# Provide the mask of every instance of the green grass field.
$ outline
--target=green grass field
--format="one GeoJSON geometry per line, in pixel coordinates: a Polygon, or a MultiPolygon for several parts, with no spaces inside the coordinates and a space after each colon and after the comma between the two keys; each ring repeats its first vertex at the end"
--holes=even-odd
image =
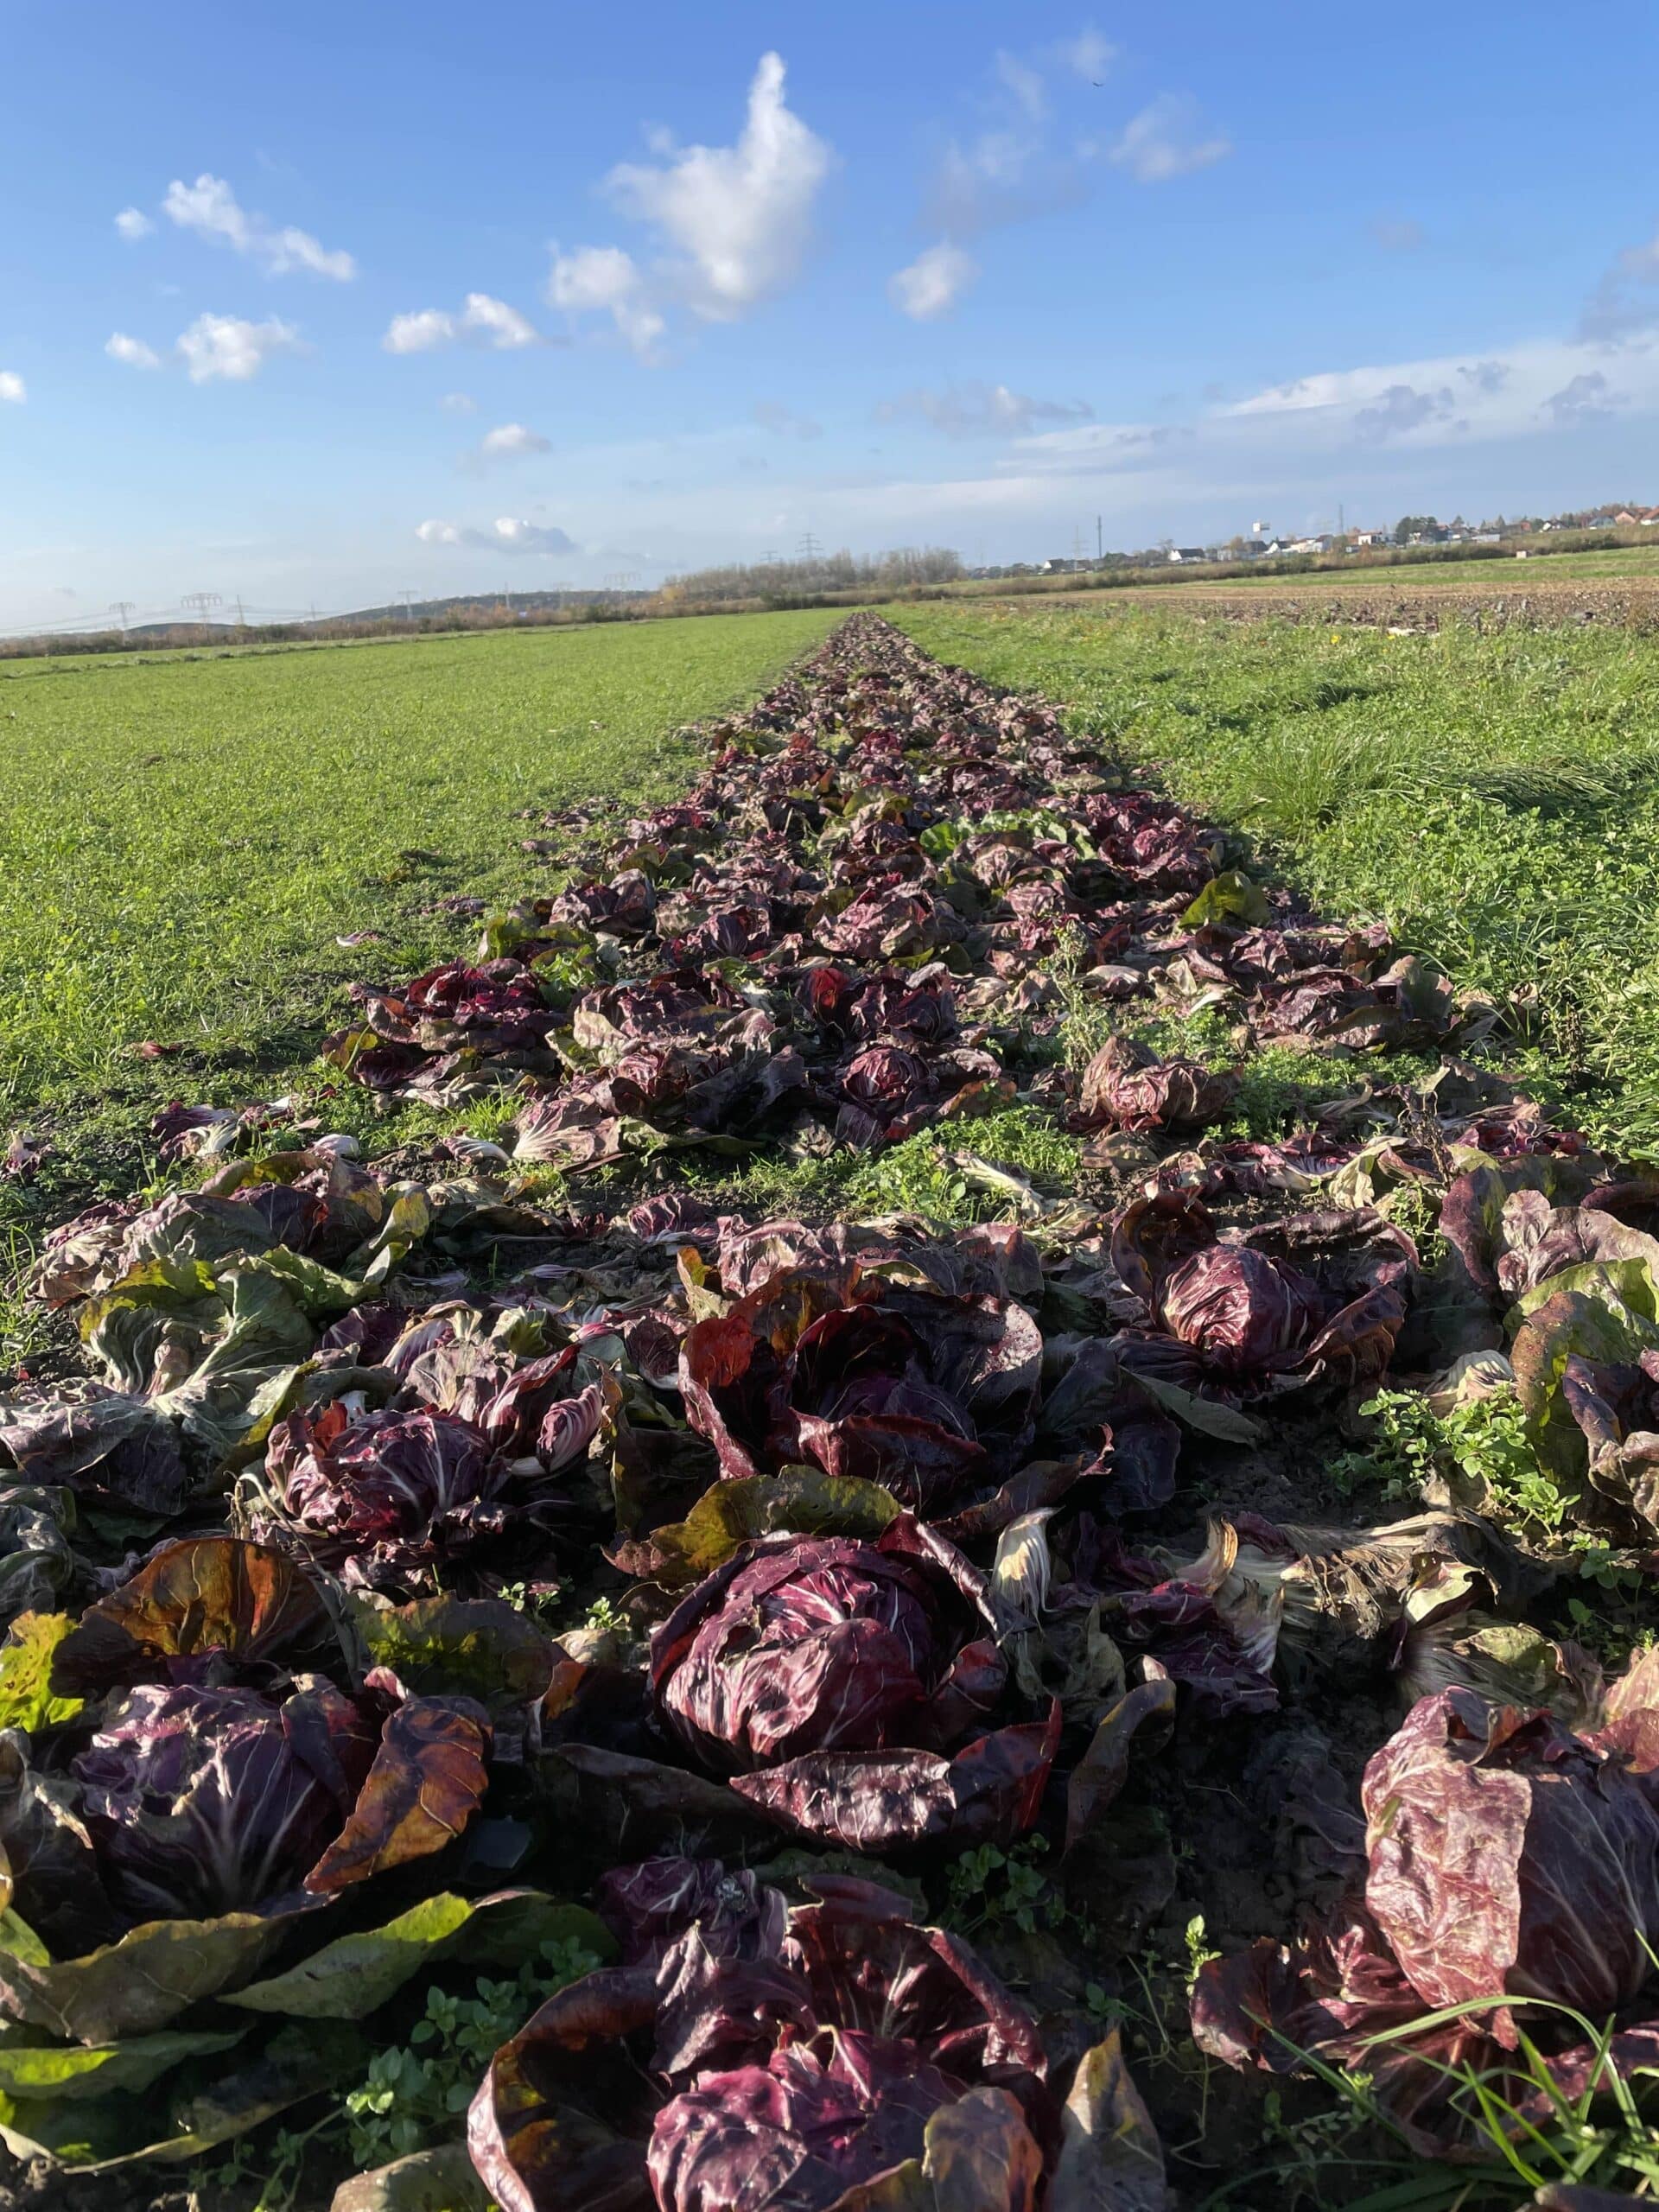
{"type": "Polygon", "coordinates": [[[1455,620],[1435,633],[1405,636],[1279,622],[1206,624],[1179,610],[1119,604],[907,607],[893,614],[929,652],[1068,704],[1077,728],[1100,733],[1181,798],[1263,848],[1263,859],[1334,915],[1384,915],[1406,943],[1443,961],[1459,981],[1515,1001],[1527,1014],[1531,1049],[1521,1057],[1530,1080],[1573,1086],[1572,1117],[1640,1152],[1659,1153],[1659,640],[1611,626],[1486,631],[1455,620]]]}
{"type": "Polygon", "coordinates": [[[303,652],[0,664],[0,1132],[32,1120],[60,1128],[95,1116],[100,1098],[137,1109],[157,1094],[266,1094],[311,1056],[352,978],[402,976],[471,944],[475,930],[423,911],[454,892],[505,900],[535,888],[547,865],[520,850],[521,811],[607,791],[646,804],[681,791],[694,772],[694,750],[672,734],[683,723],[749,698],[833,626],[835,613],[814,612],[652,625],[509,632],[303,652]],[[187,1054],[147,1068],[130,1050],[144,1039],[188,1046],[187,1054]],[[338,936],[378,931],[379,942],[342,949],[338,936]]]}

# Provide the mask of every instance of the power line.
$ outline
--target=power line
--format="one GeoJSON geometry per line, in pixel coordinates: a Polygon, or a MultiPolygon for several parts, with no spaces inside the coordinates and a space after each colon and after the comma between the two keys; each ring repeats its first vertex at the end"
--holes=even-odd
{"type": "Polygon", "coordinates": [[[180,605],[186,609],[195,611],[200,620],[204,625],[211,611],[223,605],[221,595],[215,592],[197,592],[182,596],[180,605]]]}
{"type": "Polygon", "coordinates": [[[136,610],[136,602],[124,601],[110,603],[107,612],[116,614],[123,632],[126,632],[130,617],[136,610]]]}
{"type": "Polygon", "coordinates": [[[798,543],[798,552],[802,560],[813,561],[821,557],[823,550],[820,543],[810,530],[802,534],[798,543]]]}

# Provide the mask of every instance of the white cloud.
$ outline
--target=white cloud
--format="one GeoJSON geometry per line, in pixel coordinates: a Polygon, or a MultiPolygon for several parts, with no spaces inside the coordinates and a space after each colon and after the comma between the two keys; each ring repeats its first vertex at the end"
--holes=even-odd
{"type": "Polygon", "coordinates": [[[485,459],[508,459],[546,453],[551,449],[550,440],[521,423],[512,423],[489,429],[480,442],[479,453],[485,459]]]}
{"type": "Polygon", "coordinates": [[[489,550],[519,555],[556,555],[574,553],[579,550],[563,530],[512,517],[500,517],[486,529],[435,518],[423,521],[416,527],[415,535],[422,543],[439,547],[489,550]]]}
{"type": "Polygon", "coordinates": [[[218,379],[245,381],[252,378],[272,353],[302,350],[296,327],[274,318],[260,322],[204,313],[180,336],[176,345],[191,381],[198,384],[218,379]]]}
{"type": "Polygon", "coordinates": [[[877,410],[880,420],[896,420],[916,416],[945,435],[960,438],[1027,436],[1041,423],[1077,423],[1091,420],[1094,410],[1084,401],[1062,402],[1034,397],[1017,392],[1007,385],[969,382],[938,391],[918,390],[882,404],[877,410]]]}
{"type": "Polygon", "coordinates": [[[203,172],[191,187],[176,179],[170,183],[162,205],[165,213],[175,225],[212,242],[221,243],[258,263],[270,276],[298,270],[340,282],[350,282],[357,274],[355,260],[348,251],[326,250],[313,235],[291,226],[275,227],[262,215],[249,213],[240,207],[228,181],[203,172]]]}
{"type": "Polygon", "coordinates": [[[121,238],[130,243],[149,235],[156,227],[152,220],[136,207],[130,207],[119,212],[113,219],[114,226],[121,238]]]}
{"type": "Polygon", "coordinates": [[[833,164],[833,151],[785,104],[785,62],[774,51],[763,55],[750,86],[745,124],[734,147],[665,146],[663,166],[623,163],[611,171],[606,188],[626,212],[658,227],[683,260],[678,274],[691,306],[707,320],[735,320],[793,278],[807,249],[814,201],[833,164]]]}
{"type": "Polygon", "coordinates": [[[25,402],[27,395],[24,379],[16,372],[0,370],[0,403],[22,404],[25,402]]]}
{"type": "Polygon", "coordinates": [[[1219,162],[1232,151],[1231,143],[1224,135],[1201,136],[1197,105],[1188,96],[1167,94],[1156,99],[1133,118],[1109,149],[1109,158],[1142,183],[1165,182],[1219,162]]]}
{"type": "Polygon", "coordinates": [[[124,333],[116,332],[105,341],[105,353],[112,359],[135,368],[144,370],[156,370],[162,365],[160,356],[146,343],[124,333]]]}
{"type": "Polygon", "coordinates": [[[470,415],[476,412],[477,403],[470,395],[457,391],[442,395],[438,404],[446,411],[460,415],[470,415]]]}
{"type": "Polygon", "coordinates": [[[494,350],[511,350],[538,343],[539,334],[524,316],[506,303],[482,292],[468,293],[460,315],[435,308],[395,315],[382,340],[384,350],[398,354],[430,351],[464,340],[473,340],[494,350]]]}
{"type": "Polygon", "coordinates": [[[461,322],[464,332],[475,334],[493,350],[513,350],[538,343],[538,333],[522,315],[502,301],[480,291],[467,295],[461,322]]]}
{"type": "Polygon", "coordinates": [[[651,303],[644,277],[631,256],[621,248],[585,246],[566,256],[556,247],[545,292],[550,303],[574,315],[591,312],[609,313],[617,333],[642,360],[652,360],[666,324],[662,315],[651,303]]]}
{"type": "Polygon", "coordinates": [[[1054,50],[1060,62],[1076,76],[1093,85],[1102,82],[1121,51],[1091,26],[1085,28],[1070,40],[1060,41],[1054,50]]]}
{"type": "Polygon", "coordinates": [[[925,250],[914,262],[893,274],[887,286],[889,297],[902,312],[916,320],[929,320],[945,313],[978,276],[977,264],[960,247],[946,240],[925,250]]]}

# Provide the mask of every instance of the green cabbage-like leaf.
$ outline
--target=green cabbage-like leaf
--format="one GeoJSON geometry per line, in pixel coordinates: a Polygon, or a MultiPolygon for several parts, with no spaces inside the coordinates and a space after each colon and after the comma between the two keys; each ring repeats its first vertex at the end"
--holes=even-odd
{"type": "Polygon", "coordinates": [[[613,1955],[615,1945],[604,1924],[591,1910],[531,1891],[511,1891],[473,1901],[448,1891],[427,1898],[378,1929],[342,1936],[282,1974],[248,1986],[225,2000],[242,2010],[315,2018],[361,2019],[374,2011],[418,1973],[454,1956],[470,1967],[519,1967],[544,1943],[574,1939],[602,1960],[613,1955]]]}
{"type": "Polygon", "coordinates": [[[84,1700],[77,1695],[66,1695],[53,1688],[54,1656],[77,1625],[72,1615],[29,1613],[14,1620],[0,1649],[0,1728],[18,1727],[30,1733],[72,1719],[82,1710],[84,1700]]]}
{"type": "Polygon", "coordinates": [[[101,2044],[159,2031],[200,1999],[218,1994],[251,1977],[299,1916],[324,1907],[322,1898],[291,1899],[269,1912],[238,1912],[206,1920],[145,1922],[118,1942],[70,1961],[54,1961],[33,1931],[14,1911],[0,1915],[0,2011],[69,2040],[101,2044]]]}

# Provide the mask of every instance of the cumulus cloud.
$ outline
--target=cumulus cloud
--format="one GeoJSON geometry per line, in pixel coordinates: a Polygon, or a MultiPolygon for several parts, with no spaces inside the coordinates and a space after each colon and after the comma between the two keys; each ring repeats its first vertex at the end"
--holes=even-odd
{"type": "Polygon", "coordinates": [[[925,250],[915,261],[893,274],[887,287],[889,298],[900,311],[916,320],[931,320],[947,312],[978,275],[977,264],[963,248],[946,240],[925,250]]]}
{"type": "Polygon", "coordinates": [[[486,528],[434,518],[418,524],[414,535],[423,543],[438,547],[486,550],[521,555],[558,555],[574,553],[579,549],[563,530],[514,517],[499,517],[486,528]]]}
{"type": "Polygon", "coordinates": [[[620,248],[585,246],[566,256],[556,248],[545,292],[550,303],[572,315],[608,313],[619,335],[641,359],[652,360],[665,327],[664,316],[652,305],[644,276],[630,254],[620,248]]]}
{"type": "Polygon", "coordinates": [[[204,312],[178,339],[176,347],[191,381],[199,384],[214,380],[245,381],[253,378],[272,353],[301,350],[302,342],[296,327],[275,318],[258,322],[204,312]]]}
{"type": "Polygon", "coordinates": [[[486,460],[502,460],[524,457],[550,451],[550,442],[546,437],[519,423],[511,423],[492,429],[484,435],[478,449],[480,456],[486,460]]]}
{"type": "Polygon", "coordinates": [[[111,359],[132,367],[143,370],[156,370],[162,366],[161,357],[146,343],[124,333],[116,332],[105,342],[105,352],[111,359]]]}
{"type": "MultiPolygon", "coordinates": [[[[270,276],[300,271],[340,282],[349,282],[358,274],[354,257],[346,251],[325,249],[313,235],[292,226],[275,226],[263,216],[243,210],[228,182],[205,172],[191,186],[175,179],[170,183],[162,206],[173,224],[211,242],[225,245],[258,264],[270,276]]],[[[143,234],[124,226],[131,209],[116,219],[126,237],[143,234]]]]}
{"type": "Polygon", "coordinates": [[[458,342],[469,341],[488,346],[491,350],[512,350],[537,344],[540,334],[524,317],[507,303],[482,292],[468,293],[459,315],[439,309],[429,309],[395,315],[382,340],[383,349],[397,355],[430,351],[458,342]]]}
{"type": "Polygon", "coordinates": [[[815,420],[795,412],[779,402],[763,399],[754,403],[751,411],[752,418],[758,426],[780,436],[792,436],[803,441],[815,440],[822,435],[822,425],[815,420]]]}
{"type": "Polygon", "coordinates": [[[1372,405],[1359,410],[1353,417],[1353,434],[1364,442],[1378,442],[1421,429],[1427,425],[1452,419],[1458,404],[1449,385],[1432,391],[1419,390],[1403,382],[1389,385],[1372,405]]]}
{"type": "Polygon", "coordinates": [[[1203,136],[1196,104],[1186,95],[1167,94],[1158,97],[1134,118],[1109,148],[1109,158],[1142,183],[1165,182],[1194,172],[1224,159],[1232,151],[1231,142],[1223,134],[1203,136]]]}
{"type": "Polygon", "coordinates": [[[27,395],[24,379],[15,372],[0,371],[0,403],[19,404],[25,403],[27,395]]]}
{"type": "Polygon", "coordinates": [[[918,417],[943,434],[954,438],[1019,437],[1028,435],[1040,425],[1085,423],[1092,418],[1093,410],[1087,403],[1046,400],[1016,392],[1006,385],[969,382],[938,391],[919,389],[883,404],[876,410],[879,420],[918,417]]]}
{"type": "Polygon", "coordinates": [[[1611,418],[1617,399],[1605,375],[1598,371],[1575,374],[1565,386],[1548,396],[1542,404],[1553,422],[1559,427],[1571,429],[1611,418]]]}
{"type": "Polygon", "coordinates": [[[788,283],[797,274],[810,240],[813,206],[835,161],[832,149],[788,108],[785,97],[785,63],[776,52],[763,55],[750,86],[745,125],[733,147],[663,145],[661,165],[620,163],[607,178],[607,191],[624,211],[658,229],[677,256],[678,285],[696,313],[709,320],[734,321],[788,283]]]}
{"type": "Polygon", "coordinates": [[[114,226],[122,238],[130,242],[135,242],[150,234],[156,227],[152,220],[136,207],[128,207],[117,213],[113,219],[114,226]]]}

